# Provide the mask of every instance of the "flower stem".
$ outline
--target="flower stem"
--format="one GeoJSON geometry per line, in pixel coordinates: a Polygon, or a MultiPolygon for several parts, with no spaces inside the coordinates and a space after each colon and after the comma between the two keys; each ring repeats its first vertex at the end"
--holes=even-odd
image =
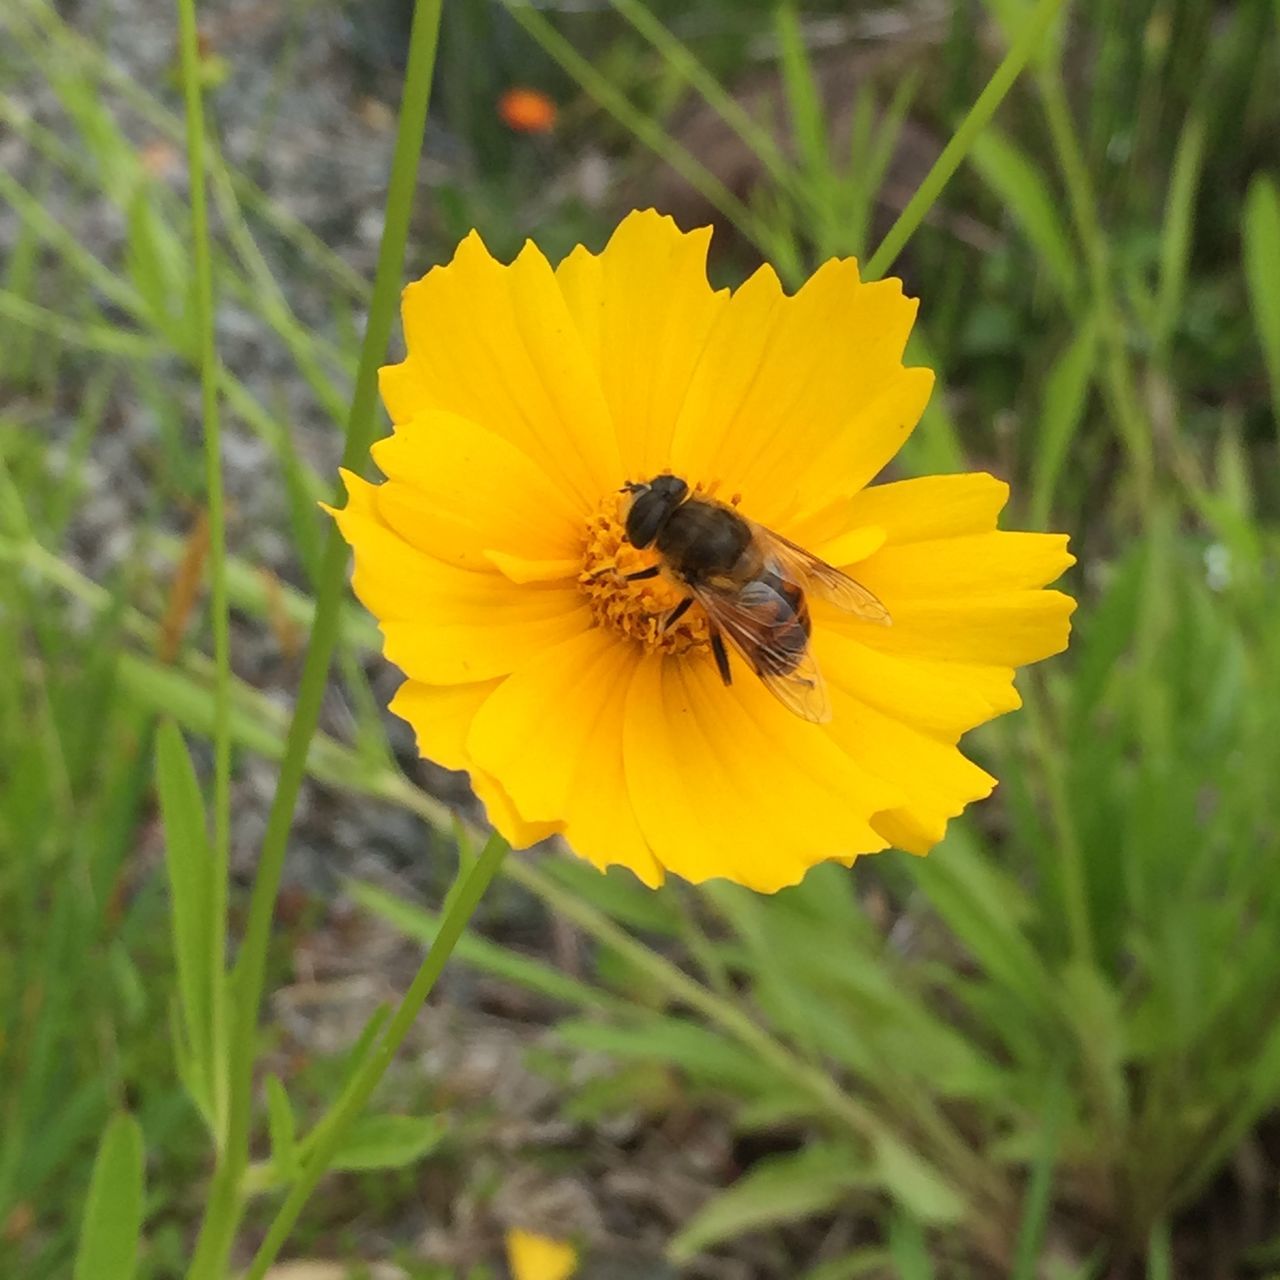
{"type": "Polygon", "coordinates": [[[878,280],[891,265],[938,198],[942,190],[966,157],[973,143],[988,123],[1024,67],[1039,50],[1043,39],[1064,0],[1040,0],[987,84],[865,267],[864,279],[878,280]]]}
{"type": "MultiPolygon", "coordinates": [[[[308,747],[316,726],[338,633],[347,551],[336,529],[329,530],[317,583],[314,623],[253,888],[245,937],[232,979],[234,1033],[230,1039],[230,1089],[227,1138],[210,1186],[209,1201],[189,1274],[190,1280],[222,1280],[243,1206],[242,1180],[248,1161],[257,1024],[272,920],[295,803],[306,771],[308,747]]],[[[366,456],[374,434],[378,368],[385,357],[399,291],[413,195],[416,187],[437,45],[442,0],[420,0],[416,3],[376,278],[347,427],[343,462],[355,470],[366,456]]],[[[179,0],[190,7],[195,0],[179,0]]]]}
{"type": "Polygon", "coordinates": [[[258,1251],[242,1280],[262,1280],[290,1233],[304,1205],[332,1159],[352,1122],[357,1118],[406,1037],[484,893],[510,849],[506,841],[495,833],[490,837],[473,867],[460,869],[460,882],[450,891],[437,936],[378,1043],[331,1111],[319,1123],[315,1149],[280,1207],[258,1251]]]}
{"type": "Polygon", "coordinates": [[[205,176],[205,130],[200,79],[195,0],[178,0],[181,66],[185,108],[193,249],[195,318],[200,379],[208,522],[211,612],[215,669],[213,687],[213,730],[214,764],[212,861],[209,867],[211,912],[209,972],[214,976],[211,993],[210,1061],[200,1065],[209,1069],[215,1134],[219,1147],[226,1142],[228,1119],[226,949],[227,896],[229,871],[231,666],[226,557],[226,527],[220,455],[219,364],[216,348],[212,264],[205,176]]]}

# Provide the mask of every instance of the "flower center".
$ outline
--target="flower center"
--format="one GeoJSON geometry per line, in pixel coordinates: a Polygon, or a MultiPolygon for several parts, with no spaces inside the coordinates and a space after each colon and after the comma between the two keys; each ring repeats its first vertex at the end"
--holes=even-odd
{"type": "Polygon", "coordinates": [[[695,603],[671,626],[663,629],[664,620],[688,594],[662,576],[628,582],[626,576],[660,563],[660,557],[650,549],[638,550],[625,541],[626,494],[608,495],[588,521],[583,567],[577,579],[589,602],[595,621],[641,643],[648,649],[674,655],[711,647],[706,615],[695,603]]]}

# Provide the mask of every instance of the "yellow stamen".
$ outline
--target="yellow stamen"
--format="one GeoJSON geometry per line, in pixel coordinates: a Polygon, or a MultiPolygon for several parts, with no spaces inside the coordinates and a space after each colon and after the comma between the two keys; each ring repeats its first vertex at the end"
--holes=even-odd
{"type": "Polygon", "coordinates": [[[709,649],[709,630],[706,616],[696,603],[671,627],[663,631],[663,621],[688,593],[664,576],[629,582],[624,577],[659,563],[659,557],[650,550],[637,550],[624,540],[628,494],[609,495],[588,522],[583,567],[578,579],[598,625],[606,626],[652,650],[674,655],[709,649]]]}

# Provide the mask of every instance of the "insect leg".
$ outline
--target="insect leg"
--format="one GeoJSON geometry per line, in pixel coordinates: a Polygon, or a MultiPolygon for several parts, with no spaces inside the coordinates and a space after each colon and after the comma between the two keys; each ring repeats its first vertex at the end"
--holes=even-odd
{"type": "Polygon", "coordinates": [[[712,649],[718,671],[725,686],[730,686],[732,682],[732,675],[727,651],[721,634],[718,629],[713,628],[710,636],[712,649]]]}
{"type": "Polygon", "coordinates": [[[624,581],[633,581],[656,578],[660,572],[660,566],[654,565],[645,569],[630,573],[623,576],[624,581]]]}
{"type": "Polygon", "coordinates": [[[664,618],[661,630],[665,632],[678,621],[693,603],[693,596],[688,596],[679,602],[664,618]]]}

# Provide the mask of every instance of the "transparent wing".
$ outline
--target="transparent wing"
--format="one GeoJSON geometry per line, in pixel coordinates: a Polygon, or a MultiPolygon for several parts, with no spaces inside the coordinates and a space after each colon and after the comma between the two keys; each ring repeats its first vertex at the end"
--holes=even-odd
{"type": "Polygon", "coordinates": [[[891,626],[892,619],[887,609],[873,593],[852,578],[791,541],[761,525],[752,525],[760,543],[799,578],[800,583],[841,609],[865,620],[891,626]]]}
{"type": "Polygon", "coordinates": [[[690,588],[713,624],[730,642],[768,689],[793,713],[812,723],[828,723],[832,713],[824,680],[808,645],[800,653],[779,643],[777,628],[765,613],[746,606],[734,595],[705,588],[690,588]]]}

